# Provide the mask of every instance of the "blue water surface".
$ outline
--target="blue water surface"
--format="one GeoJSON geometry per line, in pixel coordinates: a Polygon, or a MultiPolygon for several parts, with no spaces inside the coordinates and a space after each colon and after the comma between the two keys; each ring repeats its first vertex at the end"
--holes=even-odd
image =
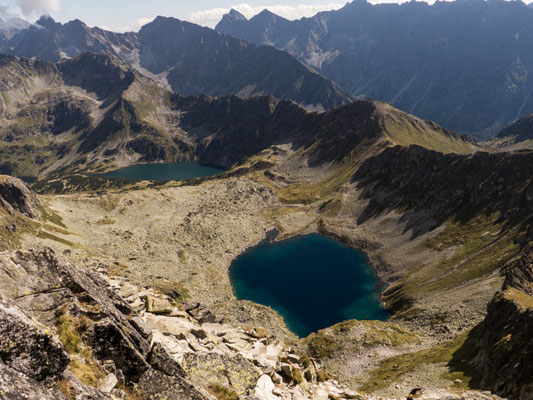
{"type": "Polygon", "coordinates": [[[192,162],[175,162],[177,163],[153,164],[143,164],[133,165],[103,174],[100,176],[111,178],[119,178],[131,180],[147,180],[152,181],[159,180],[164,181],[189,179],[210,176],[224,171],[192,162]]]}
{"type": "Polygon", "coordinates": [[[386,320],[390,316],[382,307],[379,296],[381,286],[374,270],[363,253],[345,246],[334,240],[317,234],[276,242],[265,242],[238,257],[234,262],[230,270],[230,277],[236,298],[249,300],[271,307],[284,317],[288,327],[301,338],[311,333],[348,319],[367,320],[386,320]]]}

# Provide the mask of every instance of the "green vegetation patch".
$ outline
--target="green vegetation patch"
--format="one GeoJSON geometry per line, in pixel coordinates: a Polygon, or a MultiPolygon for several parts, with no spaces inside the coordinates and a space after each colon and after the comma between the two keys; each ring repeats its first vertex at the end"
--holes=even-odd
{"type": "Polygon", "coordinates": [[[93,322],[88,317],[84,316],[74,317],[69,312],[64,311],[55,322],[59,338],[67,352],[71,355],[71,360],[68,368],[70,369],[72,373],[78,377],[82,383],[92,386],[96,386],[100,380],[104,378],[105,374],[99,366],[91,350],[83,341],[83,334],[93,322]]]}
{"type": "Polygon", "coordinates": [[[443,259],[432,264],[421,265],[408,273],[398,282],[387,289],[382,295],[388,309],[395,312],[401,312],[408,311],[415,299],[422,295],[443,290],[450,289],[474,280],[482,278],[494,273],[519,252],[520,244],[515,242],[520,232],[517,228],[505,228],[504,223],[499,220],[499,213],[488,216],[480,215],[465,223],[458,221],[448,221],[444,230],[432,238],[428,239],[425,243],[426,248],[439,252],[443,252],[443,259]]]}
{"type": "Polygon", "coordinates": [[[457,381],[455,387],[470,388],[475,388],[477,385],[476,371],[468,364],[477,353],[478,349],[475,345],[475,335],[471,335],[470,332],[466,332],[439,346],[426,350],[392,357],[381,362],[376,370],[371,371],[369,379],[359,390],[369,393],[386,387],[400,381],[402,376],[406,374],[415,372],[415,370],[427,364],[444,364],[448,370],[441,377],[450,381],[450,386],[454,386],[453,382],[457,381]]]}
{"type": "Polygon", "coordinates": [[[235,391],[228,387],[220,384],[213,384],[208,387],[208,391],[219,400],[238,400],[239,398],[238,394],[235,391]]]}
{"type": "Polygon", "coordinates": [[[47,232],[41,230],[37,235],[37,237],[43,239],[52,240],[62,244],[66,246],[74,248],[78,246],[74,243],[65,239],[59,237],[47,232]]]}
{"type": "Polygon", "coordinates": [[[428,121],[421,121],[407,114],[400,112],[389,106],[387,106],[387,117],[384,121],[384,128],[387,138],[395,144],[402,146],[418,145],[430,150],[434,150],[443,153],[470,154],[474,152],[474,146],[464,141],[458,136],[439,127],[433,123],[428,121]]]}
{"type": "Polygon", "coordinates": [[[26,234],[31,235],[36,233],[40,226],[37,222],[32,220],[17,213],[11,216],[4,208],[0,207],[0,251],[3,251],[13,249],[19,246],[21,237],[26,234]]]}
{"type": "Polygon", "coordinates": [[[343,351],[347,349],[355,351],[377,346],[398,347],[418,344],[420,341],[417,335],[395,323],[384,321],[362,321],[350,320],[342,322],[331,327],[312,334],[305,338],[304,342],[307,346],[308,352],[310,356],[318,359],[325,359],[334,356],[337,351],[343,351]]]}

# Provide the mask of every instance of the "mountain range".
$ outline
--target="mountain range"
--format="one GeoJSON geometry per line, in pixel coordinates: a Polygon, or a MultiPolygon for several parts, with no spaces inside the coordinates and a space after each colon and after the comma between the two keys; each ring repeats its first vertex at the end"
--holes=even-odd
{"type": "Polygon", "coordinates": [[[205,94],[214,96],[237,95],[244,98],[256,95],[270,95],[295,101],[311,109],[328,109],[352,101],[351,97],[336,85],[285,52],[267,46],[255,45],[197,25],[171,18],[159,17],[145,26],[137,33],[117,33],[89,27],[79,19],[63,24],[54,21],[51,17],[43,16],[34,25],[18,31],[0,50],[6,54],[29,58],[33,57],[54,62],[63,61],[74,58],[87,51],[112,55],[133,66],[142,73],[155,79],[168,88],[185,95],[205,94]]]}
{"type": "Polygon", "coordinates": [[[26,21],[19,18],[10,18],[4,19],[0,18],[0,46],[2,46],[18,32],[29,27],[31,25],[26,21]]]}
{"type": "Polygon", "coordinates": [[[337,11],[294,22],[264,12],[249,21],[234,10],[218,25],[220,30],[239,28],[250,41],[270,43],[295,55],[171,18],[159,17],[136,33],[115,33],[87,26],[78,20],[63,24],[43,16],[36,24],[8,29],[0,58],[0,173],[22,177],[33,185],[0,174],[0,390],[9,398],[169,400],[302,399],[402,399],[414,387],[423,384],[425,397],[439,399],[501,400],[484,389],[513,400],[530,400],[533,389],[533,247],[533,114],[527,115],[528,97],[513,103],[529,89],[529,10],[522,3],[480,2],[390,4],[375,6],[358,0],[337,11]],[[298,340],[273,309],[235,298],[229,272],[234,259],[262,241],[275,229],[279,240],[317,233],[364,252],[383,285],[379,298],[391,317],[388,321],[345,321],[298,340]],[[129,165],[189,160],[226,169],[216,175],[184,181],[131,181],[104,177],[99,174],[129,165]],[[380,100],[366,99],[366,90],[382,90],[397,105],[417,96],[415,114],[443,109],[436,117],[447,123],[466,123],[481,136],[500,131],[493,140],[481,143],[380,100]],[[360,85],[366,69],[386,68],[352,97],[322,75],[337,69],[347,84],[360,85]],[[424,93],[414,91],[420,84],[426,78],[424,93]],[[276,35],[293,30],[292,39],[276,35]]]}
{"type": "Polygon", "coordinates": [[[330,162],[344,158],[364,138],[374,141],[386,138],[390,144],[408,145],[415,144],[445,152],[469,153],[479,148],[475,143],[443,129],[431,122],[421,120],[379,102],[359,101],[325,112],[311,112],[291,101],[265,97],[240,98],[235,96],[214,98],[206,96],[183,96],[164,89],[154,80],[143,75],[115,56],[85,52],[74,59],[59,63],[8,56],[0,56],[0,75],[3,79],[0,135],[1,173],[37,178],[77,170],[91,170],[121,166],[141,161],[177,161],[194,160],[227,168],[242,159],[251,156],[272,145],[291,142],[298,147],[313,147],[316,160],[330,162]]]}
{"type": "Polygon", "coordinates": [[[533,69],[533,10],[521,2],[487,1],[478,0],[470,1],[438,2],[432,5],[421,2],[409,2],[401,4],[371,4],[364,0],[355,0],[339,10],[319,13],[311,18],[289,21],[266,10],[248,20],[235,10],[224,16],[216,30],[259,44],[267,44],[286,51],[314,68],[338,84],[353,96],[383,100],[407,112],[432,120],[449,129],[483,138],[494,136],[499,130],[533,110],[533,81],[527,72],[533,69]]]}

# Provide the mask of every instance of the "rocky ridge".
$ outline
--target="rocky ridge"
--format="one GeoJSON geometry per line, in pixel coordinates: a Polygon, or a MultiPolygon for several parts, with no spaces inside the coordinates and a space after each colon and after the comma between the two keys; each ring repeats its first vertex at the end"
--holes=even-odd
{"type": "Polygon", "coordinates": [[[130,390],[141,398],[208,399],[224,388],[238,396],[251,395],[261,399],[290,398],[322,398],[330,393],[341,398],[363,398],[330,380],[309,360],[296,355],[284,344],[260,328],[236,329],[224,324],[199,304],[172,305],[172,298],[139,288],[120,280],[106,279],[96,271],[79,269],[59,259],[50,250],[6,253],[1,254],[2,296],[0,340],[4,343],[0,357],[5,373],[12,370],[25,376],[23,381],[2,382],[3,393],[49,393],[49,398],[127,398],[130,390]],[[26,315],[36,318],[38,322],[29,319],[26,315]]]}
{"type": "Polygon", "coordinates": [[[234,13],[223,18],[216,29],[224,33],[259,44],[267,44],[286,51],[315,68],[354,96],[382,100],[419,117],[430,119],[453,131],[477,135],[478,139],[494,137],[503,127],[531,112],[533,105],[532,88],[533,83],[526,73],[532,66],[531,49],[533,12],[525,3],[489,2],[484,1],[435,3],[375,4],[366,1],[354,0],[338,10],[319,13],[313,17],[294,21],[289,21],[265,10],[249,20],[234,13]]]}
{"type": "Polygon", "coordinates": [[[134,67],[140,72],[155,79],[163,86],[185,95],[209,94],[214,96],[229,95],[238,95],[244,98],[260,95],[269,95],[292,100],[313,109],[329,109],[339,105],[348,103],[353,99],[332,82],[286,53],[267,46],[257,46],[207,28],[172,18],[159,17],[143,27],[139,32],[117,33],[89,27],[79,19],[63,24],[54,21],[51,17],[44,16],[33,25],[18,32],[0,49],[3,53],[22,57],[35,58],[56,62],[74,59],[84,52],[104,53],[118,58],[134,67]]]}
{"type": "Polygon", "coordinates": [[[533,398],[533,370],[529,361],[533,355],[533,349],[530,338],[533,333],[533,267],[531,246],[527,246],[507,267],[506,279],[503,287],[488,306],[487,315],[484,321],[471,333],[472,339],[476,344],[478,351],[472,362],[480,372],[480,378],[481,384],[510,398],[528,400],[533,398]]]}
{"type": "Polygon", "coordinates": [[[19,18],[10,18],[6,19],[0,18],[0,46],[3,46],[10,39],[19,31],[27,28],[31,25],[26,21],[19,18]]]}
{"type": "Polygon", "coordinates": [[[323,113],[311,112],[290,101],[266,97],[243,99],[234,96],[215,98],[205,96],[187,97],[171,93],[114,57],[92,53],[84,53],[75,59],[57,64],[42,61],[3,56],[0,73],[6,80],[0,120],[3,126],[0,130],[0,153],[3,157],[0,172],[34,179],[63,176],[83,172],[99,172],[140,162],[197,161],[226,168],[273,145],[292,143],[294,147],[304,149],[319,145],[311,154],[311,163],[338,162],[362,143],[383,141],[404,146],[415,144],[445,152],[469,153],[479,148],[478,144],[439,127],[431,122],[418,119],[380,102],[358,101],[323,113]]]}
{"type": "Polygon", "coordinates": [[[0,73],[5,80],[2,89],[4,94],[0,115],[2,122],[0,133],[2,160],[0,172],[35,178],[59,171],[85,169],[98,165],[102,168],[112,160],[117,165],[143,161],[190,159],[191,153],[190,146],[173,121],[174,117],[170,105],[170,93],[158,87],[156,83],[142,76],[115,58],[86,52],[74,60],[58,64],[43,61],[1,56],[0,73]]]}
{"type": "Polygon", "coordinates": [[[533,114],[529,114],[502,130],[490,143],[494,146],[508,151],[530,149],[533,147],[533,114]]]}

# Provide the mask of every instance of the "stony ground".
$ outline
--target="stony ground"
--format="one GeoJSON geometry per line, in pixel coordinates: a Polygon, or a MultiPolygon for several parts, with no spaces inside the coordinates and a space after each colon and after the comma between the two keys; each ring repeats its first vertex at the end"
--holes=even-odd
{"type": "MultiPolygon", "coordinates": [[[[440,229],[415,237],[407,224],[420,216],[412,215],[407,219],[394,212],[385,213],[362,224],[356,222],[368,203],[362,199],[360,190],[351,185],[342,185],[327,198],[319,197],[316,202],[289,202],[279,200],[291,184],[326,179],[332,173],[329,169],[294,168],[294,157],[287,156],[274,172],[285,177],[281,180],[268,180],[260,173],[246,177],[209,181],[197,186],[168,186],[102,194],[74,194],[42,197],[47,207],[61,218],[62,227],[43,226],[37,236],[26,238],[22,247],[52,246],[77,263],[95,268],[99,265],[112,265],[106,273],[121,277],[137,285],[153,287],[163,294],[175,289],[184,301],[201,303],[235,327],[247,325],[264,327],[277,337],[297,346],[301,344],[286,327],[279,315],[268,308],[250,302],[235,300],[227,272],[233,259],[265,238],[268,231],[276,228],[283,237],[319,231],[365,251],[385,283],[390,284],[421,265],[436,263],[449,257],[454,250],[436,252],[424,246],[425,241],[439,233],[440,229]],[[340,206],[331,213],[320,208],[327,199],[339,202],[340,206]]],[[[486,277],[474,285],[459,286],[436,295],[423,293],[417,298],[418,320],[396,320],[417,337],[417,343],[399,345],[379,342],[353,349],[342,357],[325,363],[344,382],[350,382],[354,389],[382,359],[404,352],[411,352],[437,345],[474,326],[483,318],[487,303],[501,285],[502,277],[486,277]],[[434,318],[441,310],[446,311],[447,319],[435,325],[434,318]]],[[[413,375],[379,390],[380,395],[402,395],[409,386],[422,382],[428,383],[428,391],[452,386],[454,382],[442,380],[439,366],[419,370],[413,375]]],[[[287,152],[282,147],[274,152],[287,152]]]]}

